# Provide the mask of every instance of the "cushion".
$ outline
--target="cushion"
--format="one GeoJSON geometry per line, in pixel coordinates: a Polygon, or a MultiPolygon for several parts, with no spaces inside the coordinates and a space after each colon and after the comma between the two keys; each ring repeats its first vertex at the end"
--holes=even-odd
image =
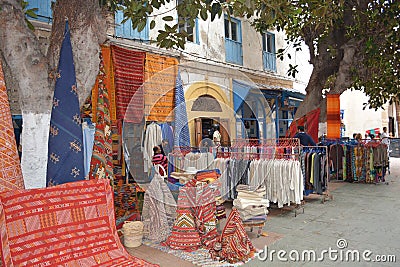
{"type": "Polygon", "coordinates": [[[3,266],[149,266],[156,266],[143,260],[129,255],[122,245],[116,231],[113,204],[113,192],[108,180],[102,179],[100,180],[81,181],[45,188],[37,189],[8,191],[0,194],[0,242],[3,266]]]}

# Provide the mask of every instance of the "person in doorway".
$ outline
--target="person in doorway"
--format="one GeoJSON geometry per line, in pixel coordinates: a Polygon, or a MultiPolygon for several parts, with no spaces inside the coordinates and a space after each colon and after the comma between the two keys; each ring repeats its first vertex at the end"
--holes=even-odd
{"type": "MultiPolygon", "coordinates": [[[[154,156],[153,154],[152,161],[153,165],[161,165],[164,169],[166,171],[168,167],[168,157],[163,154],[160,146],[155,146],[153,149],[154,156]]],[[[163,169],[160,168],[159,171],[161,176],[164,176],[165,174],[163,170],[163,169]]]]}
{"type": "Polygon", "coordinates": [[[315,146],[316,144],[315,142],[310,135],[305,132],[304,127],[305,126],[298,126],[298,131],[295,135],[294,138],[299,138],[300,142],[301,145],[306,146],[315,146]]]}
{"type": "Polygon", "coordinates": [[[213,141],[218,148],[221,144],[221,135],[219,131],[219,125],[214,125],[213,141]]]}
{"type": "Polygon", "coordinates": [[[387,132],[387,127],[383,127],[383,132],[381,134],[381,138],[380,138],[382,143],[387,145],[389,147],[390,144],[389,135],[387,132]]]}

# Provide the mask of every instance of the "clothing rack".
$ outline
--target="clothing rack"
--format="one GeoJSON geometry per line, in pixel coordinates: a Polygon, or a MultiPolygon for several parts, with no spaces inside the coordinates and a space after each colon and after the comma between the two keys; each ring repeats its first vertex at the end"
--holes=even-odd
{"type": "MultiPolygon", "coordinates": [[[[330,194],[328,185],[329,179],[329,154],[328,147],[326,146],[302,146],[301,149],[301,153],[320,153],[324,154],[326,158],[325,161],[325,168],[324,166],[325,172],[325,185],[326,183],[325,190],[321,195],[321,203],[325,203],[326,200],[333,200],[333,195],[330,194]]],[[[315,192],[310,193],[315,195],[315,192]]]]}
{"type": "Polygon", "coordinates": [[[353,182],[377,183],[386,182],[384,178],[387,170],[389,167],[389,157],[378,158],[381,160],[376,162],[377,157],[373,156],[375,163],[371,166],[369,162],[371,150],[367,152],[364,150],[369,148],[373,150],[387,151],[387,145],[376,139],[369,140],[367,139],[363,139],[359,141],[353,140],[345,142],[342,140],[328,139],[324,140],[323,144],[328,146],[328,148],[330,155],[330,168],[336,164],[337,181],[341,175],[344,181],[353,182]],[[340,162],[343,158],[346,162],[340,162]],[[339,155],[343,153],[342,157],[339,155]]]}
{"type": "MultiPolygon", "coordinates": [[[[217,158],[221,159],[225,159],[229,158],[233,160],[250,160],[248,161],[261,160],[269,161],[272,160],[293,160],[298,162],[299,166],[300,152],[300,140],[297,138],[284,138],[280,139],[264,139],[260,140],[248,139],[237,139],[233,140],[229,150],[217,153],[217,158]]],[[[276,207],[280,209],[286,209],[294,210],[296,218],[299,208],[304,214],[304,207],[302,201],[295,201],[298,203],[291,202],[288,197],[286,200],[292,203],[283,202],[285,203],[282,207],[282,201],[279,207],[278,203],[276,207]],[[293,203],[295,205],[289,205],[293,203]]],[[[268,199],[271,201],[270,205],[271,209],[275,207],[273,199],[268,199]]],[[[299,194],[300,199],[304,198],[302,190],[299,194]]]]}

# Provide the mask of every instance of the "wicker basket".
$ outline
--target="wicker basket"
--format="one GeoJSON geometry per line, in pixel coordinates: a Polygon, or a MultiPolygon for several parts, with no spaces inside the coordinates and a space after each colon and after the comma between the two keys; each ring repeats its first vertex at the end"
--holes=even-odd
{"type": "Polygon", "coordinates": [[[122,228],[122,232],[124,236],[124,243],[125,247],[131,247],[129,248],[135,247],[139,247],[142,243],[144,224],[140,221],[125,221],[123,226],[122,228]]]}

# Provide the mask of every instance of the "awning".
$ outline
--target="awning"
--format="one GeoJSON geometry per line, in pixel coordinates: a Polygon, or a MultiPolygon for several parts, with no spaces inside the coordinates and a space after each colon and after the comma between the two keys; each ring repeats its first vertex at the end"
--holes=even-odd
{"type": "Polygon", "coordinates": [[[237,80],[233,80],[233,97],[234,111],[237,112],[237,111],[245,100],[251,89],[255,87],[255,86],[249,83],[243,81],[237,80]]]}

